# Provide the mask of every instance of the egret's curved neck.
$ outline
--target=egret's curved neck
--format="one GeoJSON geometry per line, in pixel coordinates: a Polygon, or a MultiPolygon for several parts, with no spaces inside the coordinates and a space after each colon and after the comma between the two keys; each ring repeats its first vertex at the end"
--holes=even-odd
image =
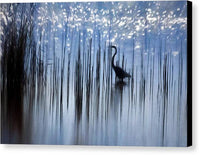
{"type": "Polygon", "coordinates": [[[115,55],[117,54],[117,50],[116,46],[110,46],[115,49],[115,52],[112,58],[112,67],[114,68],[115,67],[114,62],[115,55]]]}

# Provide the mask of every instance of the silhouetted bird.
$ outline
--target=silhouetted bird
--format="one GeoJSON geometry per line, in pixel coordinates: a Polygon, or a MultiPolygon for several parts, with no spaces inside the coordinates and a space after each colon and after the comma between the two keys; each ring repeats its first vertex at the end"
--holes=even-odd
{"type": "Polygon", "coordinates": [[[116,46],[112,46],[110,47],[115,49],[115,52],[112,58],[112,67],[114,70],[116,75],[119,79],[123,81],[123,79],[127,77],[129,78],[132,76],[126,72],[121,68],[117,66],[114,65],[114,60],[116,53],[117,55],[117,50],[116,46]]]}

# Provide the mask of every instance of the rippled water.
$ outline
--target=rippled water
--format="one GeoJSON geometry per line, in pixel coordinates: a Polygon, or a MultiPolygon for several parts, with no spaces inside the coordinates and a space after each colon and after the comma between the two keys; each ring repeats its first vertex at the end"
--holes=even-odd
{"type": "Polygon", "coordinates": [[[1,81],[2,143],[59,144],[105,145],[164,146],[187,146],[187,42],[186,38],[187,20],[187,2],[135,2],[59,3],[13,4],[0,4],[1,23],[0,29],[1,34],[1,81]],[[116,76],[111,66],[111,59],[114,52],[108,46],[114,45],[119,49],[114,62],[133,76],[121,82],[116,76]]]}

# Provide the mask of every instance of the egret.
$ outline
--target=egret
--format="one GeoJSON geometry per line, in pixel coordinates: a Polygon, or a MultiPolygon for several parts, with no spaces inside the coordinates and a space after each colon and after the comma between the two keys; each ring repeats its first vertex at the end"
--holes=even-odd
{"type": "Polygon", "coordinates": [[[123,81],[123,79],[127,77],[128,78],[130,78],[132,76],[121,68],[121,67],[114,65],[114,59],[117,53],[117,49],[116,46],[112,46],[110,47],[115,49],[115,52],[112,58],[112,67],[114,70],[117,77],[122,81],[123,81]]]}

